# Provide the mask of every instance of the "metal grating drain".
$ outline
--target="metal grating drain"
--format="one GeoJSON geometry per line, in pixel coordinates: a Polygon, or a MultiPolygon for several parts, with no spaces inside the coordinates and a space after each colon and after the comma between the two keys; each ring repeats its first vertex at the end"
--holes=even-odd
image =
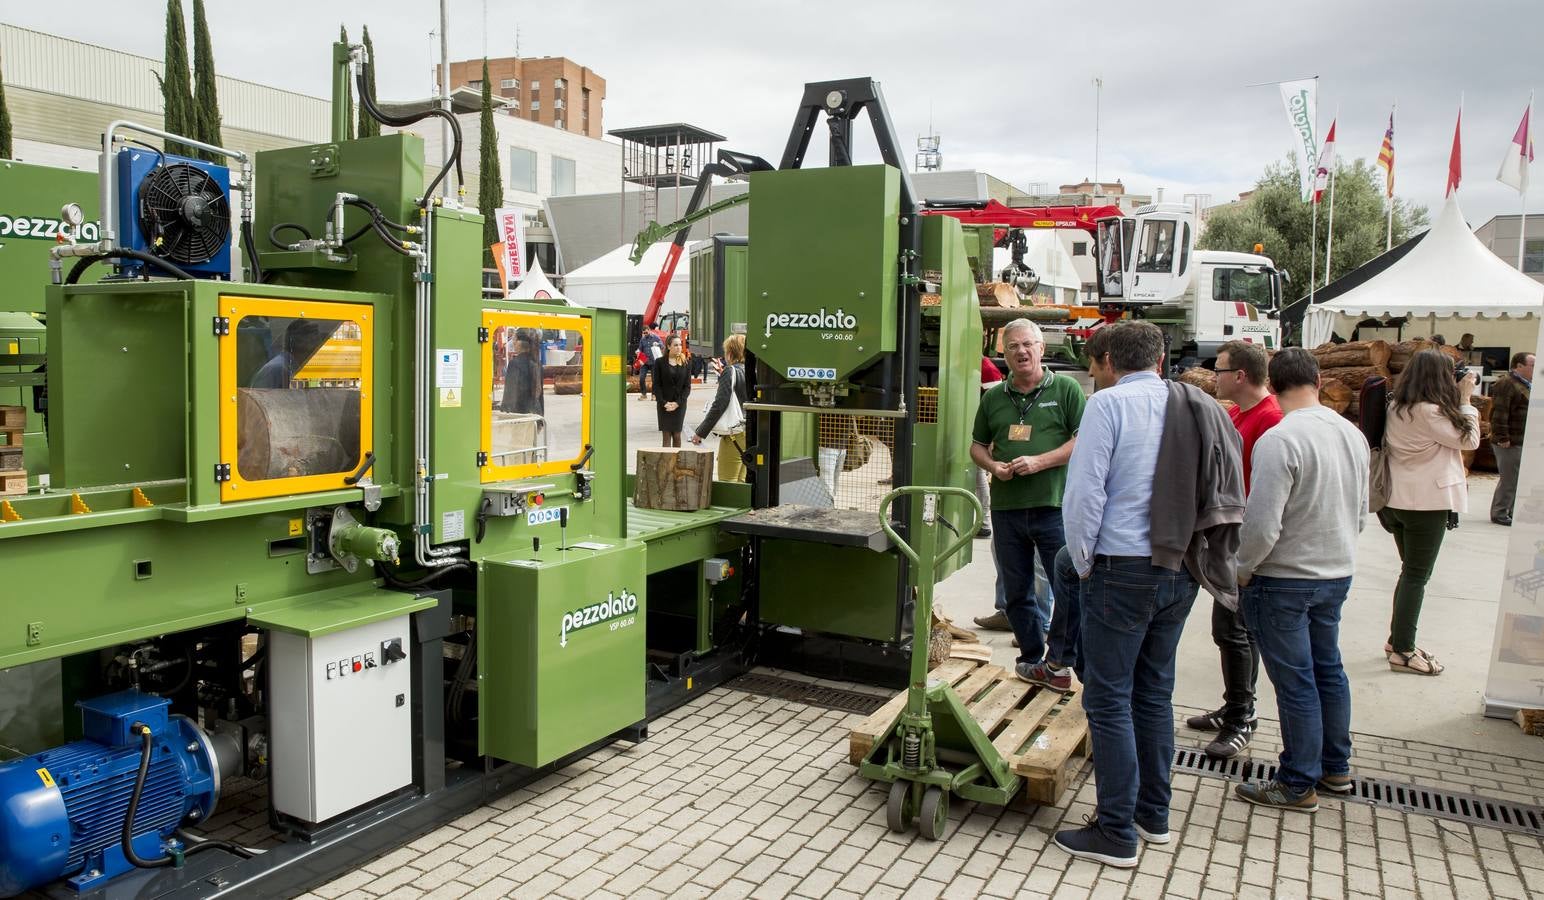
{"type": "MultiPolygon", "coordinates": [[[[1398,811],[1408,815],[1420,815],[1539,837],[1544,835],[1544,807],[1401,782],[1352,774],[1352,793],[1342,795],[1320,794],[1343,800],[1354,801],[1398,811]]],[[[1270,780],[1275,774],[1275,764],[1249,759],[1215,760],[1199,749],[1177,748],[1173,767],[1175,771],[1237,782],[1270,780]]]]}
{"type": "Polygon", "coordinates": [[[867,715],[876,711],[888,701],[889,697],[825,686],[798,680],[752,672],[740,676],[728,682],[725,687],[763,696],[767,696],[813,706],[867,715]]]}

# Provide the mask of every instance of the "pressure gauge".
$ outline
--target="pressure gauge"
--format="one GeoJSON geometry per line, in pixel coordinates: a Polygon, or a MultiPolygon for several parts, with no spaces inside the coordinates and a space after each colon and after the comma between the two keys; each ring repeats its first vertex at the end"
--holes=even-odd
{"type": "Polygon", "coordinates": [[[73,227],[77,227],[84,223],[85,218],[83,211],[79,204],[72,202],[64,205],[61,209],[61,219],[67,224],[73,227]]]}
{"type": "Polygon", "coordinates": [[[826,98],[826,104],[829,109],[837,109],[842,105],[843,99],[842,91],[834,90],[829,92],[826,98]]]}

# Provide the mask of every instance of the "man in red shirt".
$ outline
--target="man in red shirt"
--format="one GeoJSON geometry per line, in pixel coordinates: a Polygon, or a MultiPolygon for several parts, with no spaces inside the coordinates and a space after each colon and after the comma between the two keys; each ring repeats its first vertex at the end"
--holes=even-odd
{"type": "MultiPolygon", "coordinates": [[[[1193,729],[1219,733],[1206,748],[1207,754],[1220,759],[1231,759],[1248,746],[1256,724],[1254,701],[1260,658],[1256,643],[1244,625],[1241,614],[1213,598],[1212,636],[1221,653],[1224,694],[1224,704],[1220,709],[1187,719],[1187,725],[1193,729]]],[[[1242,462],[1246,496],[1250,485],[1252,449],[1259,437],[1282,420],[1283,413],[1274,395],[1268,391],[1268,356],[1262,345],[1236,340],[1223,345],[1216,360],[1216,397],[1235,404],[1227,410],[1242,439],[1242,462]]]]}

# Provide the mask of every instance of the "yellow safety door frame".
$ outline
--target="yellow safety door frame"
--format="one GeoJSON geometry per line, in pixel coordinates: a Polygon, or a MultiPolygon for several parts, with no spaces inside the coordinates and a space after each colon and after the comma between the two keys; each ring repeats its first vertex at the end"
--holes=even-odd
{"type": "Polygon", "coordinates": [[[483,309],[482,324],[490,338],[481,344],[481,435],[479,447],[488,457],[488,463],[480,469],[480,481],[484,483],[567,473],[583,454],[583,448],[591,443],[592,390],[590,361],[587,357],[593,350],[591,317],[566,314],[500,311],[483,309]],[[555,330],[579,333],[585,357],[580,364],[582,383],[581,439],[574,455],[558,460],[500,465],[493,454],[494,352],[494,338],[500,328],[532,328],[540,331],[555,330]]]}
{"type": "Polygon", "coordinates": [[[221,501],[226,502],[331,490],[348,487],[343,480],[357,470],[373,447],[373,307],[366,305],[304,300],[285,300],[224,295],[219,300],[219,315],[229,318],[228,332],[219,338],[219,382],[220,386],[219,443],[221,465],[229,467],[229,478],[221,483],[221,501]],[[351,463],[337,472],[262,479],[245,479],[238,464],[240,451],[238,414],[240,390],[248,385],[238,384],[238,354],[242,320],[253,317],[350,322],[358,328],[357,342],[331,339],[295,374],[292,381],[339,380],[347,373],[332,370],[346,358],[358,358],[359,448],[351,463]]]}

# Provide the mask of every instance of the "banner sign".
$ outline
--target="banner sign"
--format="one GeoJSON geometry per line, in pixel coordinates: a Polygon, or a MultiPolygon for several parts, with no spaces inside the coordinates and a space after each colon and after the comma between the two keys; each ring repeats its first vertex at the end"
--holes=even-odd
{"type": "Polygon", "coordinates": [[[1316,131],[1316,78],[1295,81],[1281,82],[1279,86],[1291,129],[1296,137],[1297,160],[1300,171],[1300,180],[1303,202],[1309,202],[1312,198],[1319,152],[1316,131]]]}
{"type": "Polygon", "coordinates": [[[524,231],[524,211],[519,208],[501,208],[495,211],[498,234],[504,246],[504,256],[502,260],[506,283],[516,283],[525,276],[524,261],[525,236],[524,231]]]}

